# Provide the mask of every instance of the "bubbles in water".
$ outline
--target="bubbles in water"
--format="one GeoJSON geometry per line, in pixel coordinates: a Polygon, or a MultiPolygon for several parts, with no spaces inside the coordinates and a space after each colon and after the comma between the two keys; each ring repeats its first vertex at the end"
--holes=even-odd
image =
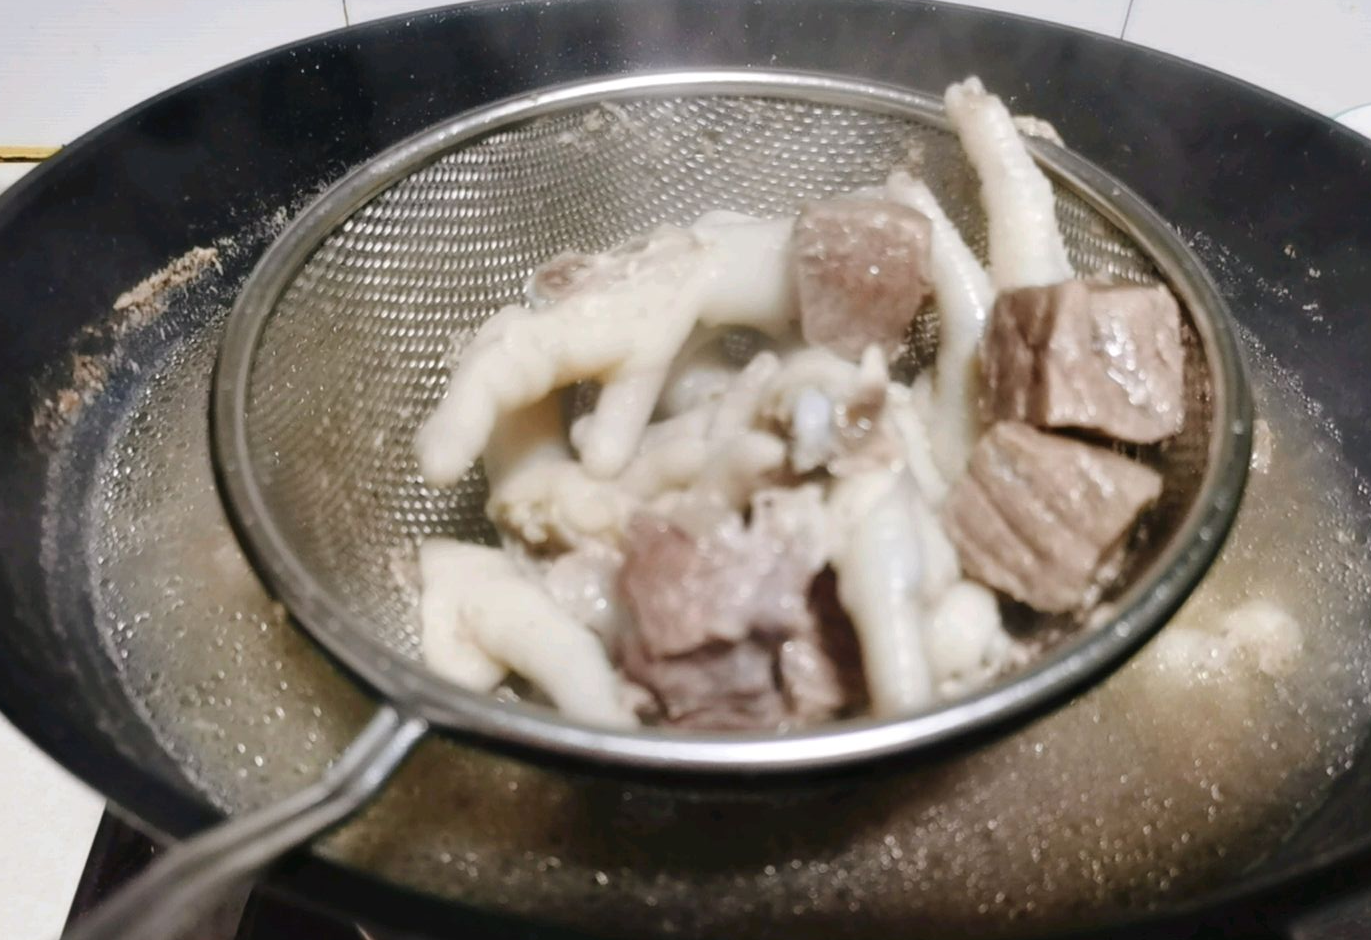
{"type": "MultiPolygon", "coordinates": [[[[1260,405],[1276,440],[1269,472],[1254,474],[1240,519],[1214,570],[1171,628],[1211,629],[1222,614],[1255,597],[1279,603],[1303,626],[1304,648],[1295,670],[1276,680],[1242,660],[1180,670],[1153,645],[1102,686],[1010,738],[956,759],[852,784],[752,795],[687,793],[560,775],[435,740],[422,747],[378,803],[320,850],[425,891],[597,931],[801,937],[1029,932],[1185,899],[1241,871],[1272,848],[1354,757],[1359,730],[1371,714],[1367,612],[1367,486],[1337,463],[1335,438],[1310,420],[1311,407],[1259,356],[1260,405]]],[[[209,467],[205,413],[217,329],[206,329],[152,370],[115,435],[86,503],[57,502],[58,512],[82,514],[98,626],[127,688],[169,750],[214,800],[234,809],[278,799],[317,777],[364,723],[372,705],[299,634],[262,591],[223,518],[209,467]]],[[[707,173],[690,177],[704,205],[731,206],[739,188],[707,173]]],[[[984,235],[970,196],[957,220],[976,242],[984,235]]],[[[574,233],[565,243],[605,244],[598,231],[574,233]]],[[[932,141],[927,165],[941,165],[932,141]]],[[[720,138],[721,151],[743,142],[720,138]]],[[[391,439],[367,436],[373,449],[391,439]]]]}
{"type": "MultiPolygon", "coordinates": [[[[562,776],[437,741],[427,742],[376,805],[321,850],[433,893],[598,930],[609,917],[623,934],[708,932],[745,938],[759,929],[828,938],[911,929],[1011,934],[1181,900],[1225,879],[1267,853],[1354,756],[1358,730],[1371,713],[1365,617],[1368,606],[1363,505],[1346,470],[1313,444],[1296,396],[1265,384],[1257,390],[1279,444],[1270,472],[1254,475],[1238,524],[1214,570],[1169,629],[1212,630],[1222,614],[1255,597],[1281,604],[1303,627],[1304,651],[1293,673],[1275,680],[1245,661],[1209,662],[1187,673],[1152,646],[1102,686],[1016,735],[958,759],[864,783],[757,797],[689,794],[562,776]],[[1297,508],[1285,501],[1291,491],[1314,495],[1297,508]],[[1278,581],[1269,559],[1282,558],[1278,581]]],[[[111,448],[86,513],[97,534],[89,555],[100,624],[126,684],[168,746],[206,790],[227,807],[250,806],[283,796],[316,777],[364,722],[370,705],[289,623],[283,610],[264,595],[223,519],[210,474],[203,411],[213,338],[200,338],[156,371],[111,448]]]]}
{"type": "MultiPolygon", "coordinates": [[[[283,697],[298,670],[294,664],[314,655],[281,608],[267,597],[240,551],[220,507],[209,464],[205,405],[217,331],[208,329],[169,357],[148,379],[97,470],[85,512],[93,535],[88,558],[99,625],[125,682],[171,752],[184,762],[192,776],[222,805],[258,804],[279,794],[269,779],[267,753],[295,753],[325,720],[325,708],[346,718],[362,715],[366,707],[354,689],[314,661],[305,667],[312,676],[295,699],[304,721],[283,722],[283,697]],[[263,738],[273,730],[280,736],[270,744],[263,738]]],[[[343,746],[346,725],[323,751],[325,757],[343,746]]],[[[321,767],[316,762],[296,775],[316,776],[321,767]]]]}

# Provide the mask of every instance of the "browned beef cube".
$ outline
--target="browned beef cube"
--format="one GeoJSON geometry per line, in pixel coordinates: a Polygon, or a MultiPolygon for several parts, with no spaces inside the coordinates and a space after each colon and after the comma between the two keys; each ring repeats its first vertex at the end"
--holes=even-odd
{"type": "Polygon", "coordinates": [[[867,346],[875,342],[889,353],[896,349],[931,288],[928,273],[931,224],[925,216],[906,206],[874,200],[838,199],[808,205],[798,216],[794,236],[801,329],[805,341],[825,346],[841,356],[856,360],[867,346]]]}
{"type": "Polygon", "coordinates": [[[1121,549],[1138,516],[1161,493],[1161,478],[1155,471],[1109,450],[1034,429],[1020,422],[999,422],[983,436],[972,453],[966,473],[949,494],[943,510],[944,522],[966,574],[1043,612],[1062,613],[1092,604],[1104,582],[1111,577],[1121,549]]]}
{"type": "Polygon", "coordinates": [[[1002,293],[996,301],[982,346],[986,420],[1022,420],[1041,427],[1084,429],[1123,441],[1152,443],[1178,433],[1184,421],[1183,368],[1179,308],[1166,287],[1101,286],[1069,281],[1046,287],[1030,287],[1002,293]]]}

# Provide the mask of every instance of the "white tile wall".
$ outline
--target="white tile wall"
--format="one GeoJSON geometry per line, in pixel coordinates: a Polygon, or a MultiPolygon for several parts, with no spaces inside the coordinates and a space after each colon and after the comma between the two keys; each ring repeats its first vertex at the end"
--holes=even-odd
{"type": "MultiPolygon", "coordinates": [[[[25,3],[13,0],[0,15],[0,146],[59,146],[127,107],[174,84],[254,52],[343,25],[438,5],[430,0],[126,0],[47,0],[25,3]]],[[[1332,116],[1371,136],[1371,0],[955,0],[973,6],[1026,15],[1125,38],[1195,60],[1272,89],[1332,116]]],[[[66,914],[103,802],[75,781],[0,719],[0,938],[27,939],[54,936],[66,914]]],[[[0,163],[0,190],[28,169],[24,164],[0,163]]]]}
{"type": "MultiPolygon", "coordinates": [[[[949,0],[951,3],[1019,14],[1117,36],[1121,34],[1130,0],[949,0]]],[[[442,1],[426,0],[341,0],[346,9],[349,22],[355,24],[367,20],[445,5],[442,1]]]]}
{"type": "Polygon", "coordinates": [[[266,48],[345,25],[340,0],[121,0],[117,4],[104,0],[7,0],[0,16],[0,144],[51,146],[64,144],[118,112],[177,83],[266,48]]]}
{"type": "Polygon", "coordinates": [[[1117,37],[1122,34],[1129,7],[1129,0],[952,0],[959,4],[1027,16],[1076,27],[1117,37]]]}
{"type": "Polygon", "coordinates": [[[1371,3],[1366,0],[1134,0],[1124,38],[1204,64],[1265,87],[1330,116],[1371,101],[1371,3]]]}
{"type": "Polygon", "coordinates": [[[349,22],[353,24],[389,16],[418,11],[424,9],[447,5],[455,0],[405,0],[342,0],[347,12],[349,22]]]}
{"type": "Polygon", "coordinates": [[[1338,115],[1338,121],[1353,129],[1371,139],[1371,103],[1350,110],[1338,115]]]}
{"type": "MultiPolygon", "coordinates": [[[[0,163],[0,192],[12,184],[32,168],[35,164],[25,163],[0,163]]],[[[0,147],[6,142],[0,138],[0,147]]]]}

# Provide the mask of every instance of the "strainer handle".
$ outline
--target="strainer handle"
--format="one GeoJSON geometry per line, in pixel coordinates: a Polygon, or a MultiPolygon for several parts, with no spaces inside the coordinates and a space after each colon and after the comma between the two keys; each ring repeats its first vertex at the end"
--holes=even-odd
{"type": "Polygon", "coordinates": [[[140,876],[64,934],[65,940],[170,940],[179,930],[207,913],[231,888],[261,871],[285,852],[311,841],[355,813],[380,792],[389,778],[427,729],[427,721],[403,715],[394,707],[386,704],[318,782],[278,803],[234,818],[170,849],[140,876]]]}

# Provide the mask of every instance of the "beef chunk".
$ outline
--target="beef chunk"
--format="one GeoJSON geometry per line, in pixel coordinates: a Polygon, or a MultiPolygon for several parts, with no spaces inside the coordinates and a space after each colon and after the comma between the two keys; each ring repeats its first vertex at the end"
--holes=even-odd
{"type": "Polygon", "coordinates": [[[1183,362],[1178,305],[1166,287],[1098,286],[1079,281],[1069,281],[1045,287],[1029,287],[1002,293],[996,301],[982,345],[984,387],[983,412],[987,420],[1020,420],[1043,427],[1084,429],[1123,441],[1152,444],[1177,433],[1184,423],[1183,362]]]}
{"type": "Polygon", "coordinates": [[[641,633],[630,635],[623,646],[622,665],[626,676],[653,692],[662,706],[666,723],[701,730],[774,729],[787,718],[786,702],[777,684],[775,670],[775,650],[771,645],[748,638],[736,643],[714,642],[679,656],[659,657],[649,654],[641,633]]]}
{"type": "Polygon", "coordinates": [[[836,577],[831,568],[826,568],[813,579],[810,591],[810,609],[814,617],[814,630],[794,637],[781,646],[778,656],[779,678],[790,712],[802,721],[822,720],[843,712],[865,707],[869,702],[860,649],[854,626],[837,597],[836,577]]]}
{"type": "Polygon", "coordinates": [[[627,535],[627,550],[619,581],[621,591],[636,619],[637,633],[647,655],[659,658],[689,652],[713,641],[737,642],[746,636],[750,624],[740,607],[748,600],[742,595],[748,585],[733,576],[737,552],[720,540],[697,538],[660,517],[639,513],[630,520],[627,535]]]}
{"type": "Polygon", "coordinates": [[[877,344],[889,354],[897,348],[931,287],[928,276],[931,224],[925,216],[906,206],[874,200],[840,199],[810,204],[800,214],[793,233],[801,324],[804,339],[855,361],[869,344],[877,344]]]}
{"type": "Polygon", "coordinates": [[[827,523],[818,489],[760,492],[753,500],[750,526],[732,512],[691,533],[676,521],[641,512],[630,522],[619,586],[635,621],[624,637],[619,655],[626,676],[653,692],[668,723],[691,728],[721,730],[774,729],[788,721],[812,721],[830,716],[855,701],[852,668],[857,663],[856,682],[860,682],[860,659],[850,624],[819,623],[811,597],[824,558],[822,525],[827,523]]]}
{"type": "Polygon", "coordinates": [[[704,536],[693,536],[663,518],[640,512],[630,521],[625,560],[620,577],[621,589],[634,615],[648,654],[659,657],[683,654],[715,641],[738,642],[756,630],[781,636],[805,629],[810,622],[805,598],[818,563],[765,537],[755,525],[750,530],[725,526],[704,536]]]}
{"type": "Polygon", "coordinates": [[[1092,604],[1103,584],[1113,577],[1122,546],[1138,515],[1161,493],[1161,478],[1155,471],[1108,450],[1044,432],[1018,422],[1000,422],[982,437],[973,452],[965,475],[951,491],[943,509],[944,524],[968,575],[1043,612],[1062,613],[1092,604]]]}

